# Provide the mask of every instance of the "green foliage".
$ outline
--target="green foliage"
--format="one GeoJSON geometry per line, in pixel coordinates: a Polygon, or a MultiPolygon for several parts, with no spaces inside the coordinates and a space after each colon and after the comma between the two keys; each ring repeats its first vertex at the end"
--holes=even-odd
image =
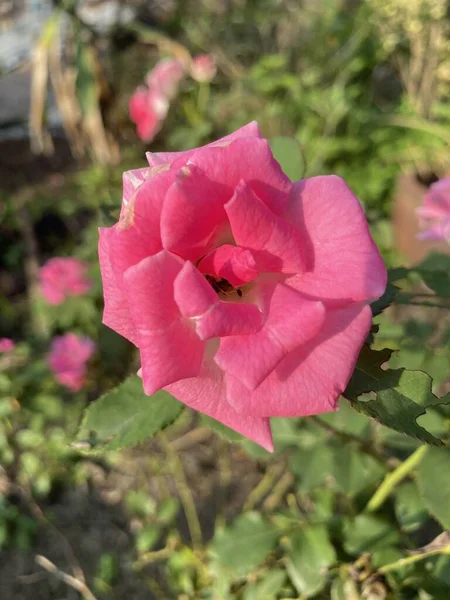
{"type": "Polygon", "coordinates": [[[301,529],[290,540],[292,548],[287,557],[287,571],[292,582],[297,592],[307,598],[314,596],[325,587],[327,579],[326,574],[326,569],[336,561],[336,554],[333,545],[331,544],[327,530],[323,525],[312,525],[301,529]]]}
{"type": "Polygon", "coordinates": [[[421,462],[417,471],[417,481],[422,499],[426,508],[442,525],[446,529],[450,529],[450,505],[448,500],[450,491],[450,454],[449,450],[429,449],[421,462]]]}
{"type": "Polygon", "coordinates": [[[137,444],[149,438],[172,423],[179,415],[182,409],[182,405],[166,392],[161,391],[150,397],[146,396],[142,387],[142,380],[136,376],[131,376],[119,386],[101,397],[87,409],[77,435],[79,449],[117,449],[137,444]]]}
{"type": "Polygon", "coordinates": [[[251,512],[240,516],[226,529],[217,531],[211,546],[211,551],[220,568],[230,572],[235,576],[246,576],[265,559],[273,549],[279,535],[274,527],[264,519],[259,513],[251,512]]]}
{"type": "Polygon", "coordinates": [[[287,176],[293,181],[297,181],[303,178],[305,170],[305,166],[300,144],[295,139],[287,137],[275,137],[270,140],[270,146],[275,159],[279,162],[287,176]]]}
{"type": "Polygon", "coordinates": [[[440,402],[431,392],[431,378],[424,373],[401,370],[385,370],[380,367],[387,362],[390,356],[390,351],[375,351],[364,347],[361,353],[354,373],[344,394],[351,402],[352,406],[359,412],[375,419],[386,426],[432,445],[442,446],[442,441],[431,434],[417,423],[417,418],[426,412],[426,407],[440,402]],[[375,394],[375,399],[361,399],[362,394],[375,394]]]}

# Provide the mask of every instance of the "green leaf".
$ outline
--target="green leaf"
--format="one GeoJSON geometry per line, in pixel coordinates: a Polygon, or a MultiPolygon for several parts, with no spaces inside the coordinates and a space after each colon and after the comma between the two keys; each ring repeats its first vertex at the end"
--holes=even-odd
{"type": "Polygon", "coordinates": [[[450,256],[448,255],[437,253],[431,253],[426,258],[415,270],[420,274],[423,280],[429,288],[435,292],[437,296],[446,297],[450,297],[450,256]]]}
{"type": "Polygon", "coordinates": [[[450,529],[450,452],[447,450],[442,450],[434,448],[429,448],[422,460],[416,472],[416,477],[421,497],[426,507],[430,512],[442,525],[446,529],[450,529]]]}
{"type": "Polygon", "coordinates": [[[373,316],[379,315],[381,313],[392,304],[398,291],[398,287],[395,286],[388,281],[386,289],[383,295],[378,299],[371,304],[371,307],[373,316]]]}
{"type": "Polygon", "coordinates": [[[317,416],[318,419],[326,423],[336,430],[340,432],[365,439],[369,436],[370,432],[371,422],[368,418],[354,411],[348,401],[341,397],[339,400],[339,410],[334,412],[326,413],[317,416]]]}
{"type": "Polygon", "coordinates": [[[243,596],[243,600],[273,600],[280,591],[286,579],[286,572],[280,569],[275,569],[268,572],[258,584],[246,586],[244,595],[243,596]]]}
{"type": "Polygon", "coordinates": [[[330,592],[330,596],[331,600],[355,600],[359,599],[359,594],[356,586],[354,582],[350,578],[345,580],[341,579],[334,579],[331,586],[330,592]]]}
{"type": "Polygon", "coordinates": [[[431,393],[431,378],[425,373],[418,371],[408,371],[404,369],[392,370],[382,370],[381,365],[389,360],[390,354],[389,350],[376,351],[364,346],[360,354],[354,373],[344,394],[355,410],[374,419],[383,425],[432,445],[441,446],[443,442],[417,424],[417,418],[427,412],[424,407],[443,402],[431,393]],[[359,396],[371,392],[375,392],[375,398],[365,401],[359,396]]]}
{"type": "Polygon", "coordinates": [[[311,450],[298,450],[293,454],[289,460],[289,465],[292,472],[299,480],[299,490],[305,492],[309,492],[315,488],[323,485],[330,472],[333,462],[333,453],[330,447],[326,445],[321,445],[311,450]]]}
{"type": "Polygon", "coordinates": [[[337,486],[340,491],[348,496],[353,496],[374,485],[376,481],[381,479],[385,471],[379,463],[369,456],[358,451],[358,447],[351,445],[345,445],[341,448],[334,449],[333,458],[333,464],[331,474],[335,479],[337,486]]]}
{"type": "Polygon", "coordinates": [[[238,576],[246,576],[265,559],[274,547],[279,535],[276,529],[258,513],[253,512],[240,515],[229,527],[217,531],[212,542],[211,551],[220,567],[231,570],[238,576]]]}
{"type": "Polygon", "coordinates": [[[149,438],[172,423],[181,412],[183,405],[166,392],[161,391],[148,398],[144,393],[141,379],[135,375],[129,377],[120,385],[102,396],[88,407],[77,435],[76,447],[89,450],[108,449],[116,449],[137,444],[149,438]]]}
{"type": "Polygon", "coordinates": [[[327,580],[327,576],[324,572],[328,567],[336,561],[336,554],[334,548],[329,539],[328,532],[325,526],[321,525],[311,525],[297,532],[291,539],[292,545],[292,549],[287,558],[287,570],[292,583],[299,594],[303,594],[306,597],[312,597],[325,587],[327,580]]]}
{"type": "Polygon", "coordinates": [[[366,514],[361,514],[352,519],[348,519],[344,527],[343,533],[344,547],[347,553],[358,556],[364,552],[371,552],[394,544],[399,541],[400,537],[398,532],[392,526],[392,524],[380,517],[366,514]]]}
{"type": "Polygon", "coordinates": [[[414,531],[421,527],[428,516],[416,485],[414,482],[406,482],[396,490],[395,499],[395,510],[397,518],[400,524],[405,531],[414,531]]]}
{"type": "Polygon", "coordinates": [[[305,171],[305,164],[300,144],[296,139],[288,137],[274,137],[269,140],[270,146],[275,159],[278,161],[285,174],[293,181],[297,181],[303,178],[305,171]]]}

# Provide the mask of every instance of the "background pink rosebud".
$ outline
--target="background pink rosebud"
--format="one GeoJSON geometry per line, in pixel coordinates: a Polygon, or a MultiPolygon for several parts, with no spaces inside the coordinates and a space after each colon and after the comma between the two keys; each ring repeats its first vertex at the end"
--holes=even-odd
{"type": "Polygon", "coordinates": [[[185,73],[184,65],[178,60],[170,58],[166,58],[159,61],[151,71],[146,75],[146,81],[148,88],[168,100],[172,100],[175,96],[178,90],[178,86],[185,73]]]}
{"type": "Polygon", "coordinates": [[[55,337],[52,341],[51,348],[48,358],[48,363],[58,382],[62,385],[75,392],[81,389],[85,383],[86,363],[95,350],[96,346],[94,342],[88,337],[81,337],[72,333],[68,333],[64,335],[55,337]]]}
{"type": "Polygon", "coordinates": [[[438,181],[430,186],[428,193],[424,196],[423,205],[416,210],[422,230],[417,237],[423,240],[442,240],[450,243],[450,178],[446,178],[438,181]]]}
{"type": "Polygon", "coordinates": [[[191,64],[190,72],[193,79],[199,82],[208,82],[212,80],[215,76],[217,72],[216,64],[212,55],[208,54],[201,54],[194,57],[191,64]]]}
{"type": "Polygon", "coordinates": [[[68,258],[58,257],[49,260],[40,270],[40,287],[42,295],[49,304],[56,305],[63,303],[66,298],[70,296],[80,296],[91,290],[92,284],[86,274],[87,266],[77,258],[67,257],[68,258]]]}
{"type": "Polygon", "coordinates": [[[129,102],[129,111],[131,120],[135,123],[138,137],[144,141],[148,142],[152,141],[161,128],[163,122],[167,115],[171,101],[176,95],[179,83],[184,74],[184,66],[179,60],[169,58],[159,61],[153,69],[146,76],[147,87],[139,85],[129,102]]]}
{"type": "Polygon", "coordinates": [[[130,118],[135,123],[138,137],[144,141],[150,142],[158,133],[167,114],[169,103],[165,98],[156,92],[141,86],[140,85],[130,99],[129,106],[130,118]]]}
{"type": "Polygon", "coordinates": [[[7,338],[0,338],[0,353],[4,353],[13,351],[15,347],[15,343],[11,339],[7,338]]]}

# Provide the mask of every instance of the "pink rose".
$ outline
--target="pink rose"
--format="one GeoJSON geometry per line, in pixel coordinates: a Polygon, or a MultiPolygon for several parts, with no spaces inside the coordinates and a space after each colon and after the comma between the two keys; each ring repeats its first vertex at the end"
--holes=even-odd
{"type": "Polygon", "coordinates": [[[215,76],[217,71],[214,59],[211,55],[207,54],[201,54],[194,57],[192,61],[191,68],[191,75],[193,79],[199,82],[208,82],[212,80],[215,76]]]}
{"type": "Polygon", "coordinates": [[[79,260],[71,257],[65,258],[56,257],[49,260],[40,270],[40,282],[41,292],[47,302],[52,305],[60,305],[68,296],[79,296],[84,294],[91,289],[91,282],[86,275],[87,266],[79,260]]]}
{"type": "Polygon", "coordinates": [[[252,123],[208,146],[184,152],[147,154],[150,167],[124,173],[124,201],[119,222],[113,227],[100,229],[99,250],[105,301],[103,323],[134,343],[140,349],[144,390],[149,396],[162,387],[186,404],[218,420],[267,448],[273,449],[269,417],[310,415],[335,410],[340,393],[345,389],[371,325],[370,302],[384,293],[387,272],[370,234],[360,203],[339,176],[320,176],[292,183],[274,159],[267,141],[261,138],[257,124],[252,123]]]}
{"type": "Polygon", "coordinates": [[[7,338],[0,338],[0,353],[7,353],[13,351],[15,347],[15,343],[11,339],[7,338]]]}
{"type": "Polygon", "coordinates": [[[430,186],[428,193],[424,196],[423,205],[416,210],[419,217],[419,221],[423,231],[418,234],[418,238],[424,240],[442,240],[450,242],[450,178],[446,178],[438,181],[430,186]]]}
{"type": "Polygon", "coordinates": [[[72,333],[68,333],[64,335],[55,337],[52,341],[51,350],[48,359],[49,366],[58,382],[62,385],[75,392],[80,390],[83,386],[85,381],[86,363],[95,350],[95,343],[87,337],[80,337],[72,333]]]}

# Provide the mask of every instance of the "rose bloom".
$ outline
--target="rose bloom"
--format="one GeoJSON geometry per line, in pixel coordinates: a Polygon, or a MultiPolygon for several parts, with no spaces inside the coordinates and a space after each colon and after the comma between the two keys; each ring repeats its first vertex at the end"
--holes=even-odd
{"type": "Polygon", "coordinates": [[[5,353],[13,351],[15,347],[15,343],[11,339],[7,338],[0,338],[0,353],[5,353]]]}
{"type": "Polygon", "coordinates": [[[208,54],[201,54],[194,57],[191,64],[191,75],[193,79],[199,82],[208,82],[212,80],[215,76],[217,72],[216,66],[214,60],[212,56],[208,54]]]}
{"type": "Polygon", "coordinates": [[[257,123],[252,123],[208,146],[183,152],[147,154],[150,167],[124,173],[123,204],[119,221],[114,227],[100,229],[99,250],[105,300],[104,323],[139,347],[144,391],[149,395],[163,388],[187,405],[218,420],[272,451],[273,447],[269,418],[277,416],[304,416],[336,410],[339,395],[345,390],[373,320],[369,303],[383,294],[386,284],[386,269],[372,239],[359,201],[339,176],[320,176],[292,183],[273,157],[267,141],[261,138],[257,123]]]}
{"type": "Polygon", "coordinates": [[[86,265],[76,258],[66,257],[68,258],[58,257],[48,260],[44,266],[40,268],[40,286],[41,292],[48,304],[55,305],[62,304],[67,297],[83,295],[90,290],[92,285],[86,274],[87,269],[86,265]]]}
{"type": "Polygon", "coordinates": [[[48,358],[48,363],[58,382],[62,385],[75,392],[80,390],[85,384],[86,363],[95,350],[96,346],[94,342],[88,337],[80,337],[72,333],[68,333],[64,335],[55,337],[52,341],[51,348],[48,358]]]}
{"type": "Polygon", "coordinates": [[[443,240],[450,243],[450,178],[446,178],[438,181],[430,186],[428,193],[425,195],[422,206],[416,209],[421,227],[423,230],[418,234],[418,238],[424,240],[443,240]]]}

